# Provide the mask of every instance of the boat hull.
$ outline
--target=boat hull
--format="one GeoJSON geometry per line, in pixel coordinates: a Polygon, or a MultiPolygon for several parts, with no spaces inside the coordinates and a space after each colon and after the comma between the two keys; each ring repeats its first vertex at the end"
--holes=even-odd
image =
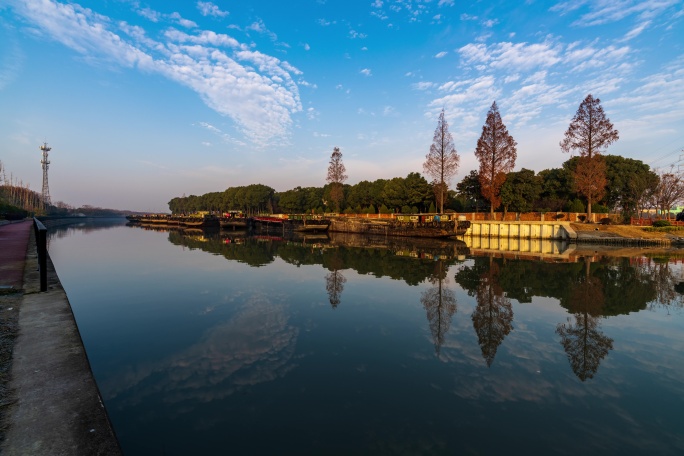
{"type": "Polygon", "coordinates": [[[470,223],[466,221],[422,222],[402,222],[394,220],[379,220],[355,218],[337,218],[331,220],[329,231],[347,233],[391,236],[406,237],[433,238],[446,238],[464,235],[468,228],[470,223]]]}

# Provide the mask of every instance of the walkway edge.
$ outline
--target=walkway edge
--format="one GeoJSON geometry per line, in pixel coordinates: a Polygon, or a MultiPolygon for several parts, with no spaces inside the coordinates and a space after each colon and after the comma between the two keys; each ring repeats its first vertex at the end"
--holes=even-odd
{"type": "Polygon", "coordinates": [[[19,334],[14,346],[10,386],[10,390],[16,401],[7,417],[9,428],[6,433],[6,438],[0,447],[0,453],[13,456],[48,455],[121,455],[121,451],[105,410],[66,294],[56,274],[54,267],[48,255],[48,291],[40,294],[35,241],[32,237],[27,254],[24,276],[24,290],[19,317],[19,334]]]}

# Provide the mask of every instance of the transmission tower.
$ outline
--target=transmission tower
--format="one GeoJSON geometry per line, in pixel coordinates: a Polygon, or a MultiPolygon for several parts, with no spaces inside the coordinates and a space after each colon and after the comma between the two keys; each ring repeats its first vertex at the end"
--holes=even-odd
{"type": "Polygon", "coordinates": [[[43,157],[41,161],[43,172],[42,195],[42,206],[44,210],[51,204],[48,182],[48,170],[50,162],[48,159],[48,154],[51,149],[45,142],[40,148],[43,157]]]}

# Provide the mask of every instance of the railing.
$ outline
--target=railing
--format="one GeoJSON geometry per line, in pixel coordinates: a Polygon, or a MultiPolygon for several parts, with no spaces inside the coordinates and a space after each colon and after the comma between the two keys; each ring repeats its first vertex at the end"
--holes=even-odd
{"type": "MultiPolygon", "coordinates": [[[[637,226],[652,226],[653,222],[659,220],[668,220],[666,219],[660,219],[640,218],[631,218],[630,224],[637,226]]],[[[684,227],[684,221],[678,221],[671,219],[669,221],[671,226],[677,226],[684,227]]]]}
{"type": "Polygon", "coordinates": [[[33,221],[36,243],[37,247],[40,276],[40,291],[43,292],[47,291],[47,228],[34,216],[33,221]]]}

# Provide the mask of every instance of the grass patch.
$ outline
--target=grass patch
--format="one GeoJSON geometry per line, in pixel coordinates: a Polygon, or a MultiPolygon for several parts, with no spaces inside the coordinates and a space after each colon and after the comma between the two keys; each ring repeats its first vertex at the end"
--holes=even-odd
{"type": "Polygon", "coordinates": [[[684,231],[684,227],[678,226],[664,226],[662,227],[646,227],[642,229],[647,232],[662,232],[666,233],[671,232],[682,232],[684,231]]]}

